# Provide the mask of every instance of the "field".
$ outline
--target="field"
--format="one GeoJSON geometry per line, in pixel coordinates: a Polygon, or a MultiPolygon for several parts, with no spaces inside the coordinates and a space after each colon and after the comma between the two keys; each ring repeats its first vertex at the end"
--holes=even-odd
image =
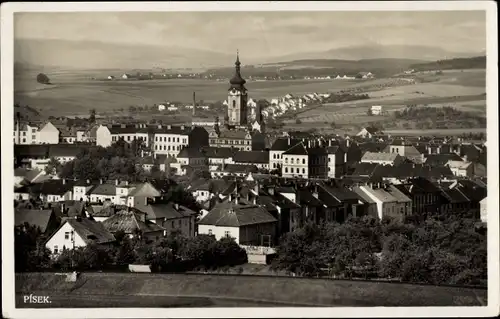
{"type": "Polygon", "coordinates": [[[375,282],[260,276],[224,275],[146,274],[114,273],[83,273],[76,283],[65,282],[65,277],[47,273],[16,274],[16,297],[19,307],[27,307],[22,301],[21,296],[26,293],[49,295],[54,300],[50,307],[90,307],[141,307],[154,306],[158,307],[187,306],[260,306],[264,305],[275,306],[408,306],[476,306],[485,305],[487,296],[486,290],[467,288],[445,287],[375,282]]]}
{"type": "MultiPolygon", "coordinates": [[[[411,84],[406,80],[391,78],[364,80],[298,80],[276,81],[248,81],[249,96],[255,99],[265,98],[269,99],[282,96],[288,93],[298,95],[314,92],[336,92],[367,93],[371,99],[324,105],[301,110],[286,117],[284,121],[286,129],[316,129],[320,131],[332,132],[331,123],[335,123],[338,129],[344,132],[353,132],[371,122],[388,121],[392,112],[404,109],[408,105],[416,105],[434,107],[451,106],[463,111],[484,115],[486,111],[486,103],[485,70],[448,70],[438,76],[433,72],[421,73],[411,76],[416,83],[411,84]],[[381,116],[369,116],[366,111],[373,105],[382,105],[386,114],[381,116]]],[[[209,102],[225,100],[228,87],[226,82],[193,79],[137,80],[118,80],[112,81],[92,80],[91,77],[102,77],[109,71],[97,71],[93,73],[88,71],[74,72],[59,70],[47,72],[54,85],[42,85],[35,81],[37,71],[29,70],[15,73],[15,101],[23,105],[29,105],[41,110],[44,115],[88,115],[90,109],[95,108],[98,114],[107,116],[128,115],[129,106],[150,106],[168,101],[191,102],[193,91],[198,99],[209,102]]],[[[166,123],[181,123],[189,120],[189,114],[185,112],[175,115],[166,113],[153,115],[166,123]]],[[[139,113],[133,117],[147,119],[153,116],[148,113],[139,113]]]]}

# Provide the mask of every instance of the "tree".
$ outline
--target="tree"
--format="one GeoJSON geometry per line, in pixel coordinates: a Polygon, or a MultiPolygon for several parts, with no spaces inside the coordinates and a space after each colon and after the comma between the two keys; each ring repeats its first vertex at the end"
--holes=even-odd
{"type": "Polygon", "coordinates": [[[61,164],[58,160],[54,158],[50,158],[49,162],[45,168],[45,173],[49,175],[53,175],[55,174],[59,175],[62,171],[63,166],[61,164]]]}
{"type": "Polygon", "coordinates": [[[44,240],[44,236],[39,227],[26,223],[14,228],[14,236],[15,272],[34,271],[50,267],[50,251],[47,250],[43,244],[44,240]]]}
{"type": "Polygon", "coordinates": [[[96,120],[96,110],[94,109],[93,108],[90,112],[89,122],[92,124],[94,124],[96,120]]]}
{"type": "Polygon", "coordinates": [[[39,73],[36,78],[37,82],[43,84],[47,84],[45,85],[51,84],[49,77],[43,73],[39,73]]]}

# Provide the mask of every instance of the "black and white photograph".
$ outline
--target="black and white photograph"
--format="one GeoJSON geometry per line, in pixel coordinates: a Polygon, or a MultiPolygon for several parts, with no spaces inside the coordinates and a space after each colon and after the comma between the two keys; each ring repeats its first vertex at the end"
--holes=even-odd
{"type": "Polygon", "coordinates": [[[487,1],[369,2],[253,2],[6,3],[2,5],[2,312],[6,318],[258,317],[493,316],[499,315],[498,94],[498,52],[496,3],[487,1]]]}

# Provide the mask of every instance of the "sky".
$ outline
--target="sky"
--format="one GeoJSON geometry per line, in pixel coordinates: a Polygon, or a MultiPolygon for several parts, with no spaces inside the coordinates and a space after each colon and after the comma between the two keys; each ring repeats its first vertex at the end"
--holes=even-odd
{"type": "Polygon", "coordinates": [[[237,49],[248,57],[258,58],[293,54],[310,51],[321,51],[351,46],[372,44],[389,45],[415,44],[438,47],[454,52],[482,51],[486,49],[486,24],[485,12],[477,11],[377,12],[330,12],[162,12],[42,13],[16,13],[14,21],[14,37],[23,39],[30,38],[39,39],[86,40],[132,44],[145,44],[203,49],[218,52],[232,53],[237,49]]]}

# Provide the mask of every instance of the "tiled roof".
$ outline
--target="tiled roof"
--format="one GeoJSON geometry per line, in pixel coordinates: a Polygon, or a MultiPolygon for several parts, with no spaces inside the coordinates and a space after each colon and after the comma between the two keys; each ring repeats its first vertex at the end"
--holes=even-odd
{"type": "Polygon", "coordinates": [[[164,230],[164,228],[154,223],[146,221],[147,222],[142,221],[140,214],[133,212],[129,212],[124,210],[114,214],[114,215],[102,222],[103,226],[112,233],[122,231],[128,234],[134,233],[136,231],[140,231],[144,233],[159,231],[164,230]]]}
{"type": "Polygon", "coordinates": [[[207,157],[210,158],[229,158],[233,157],[236,152],[239,151],[235,148],[217,147],[204,147],[203,150],[207,157]]]}
{"type": "Polygon", "coordinates": [[[362,161],[395,161],[398,156],[398,154],[394,153],[382,153],[384,152],[378,153],[371,152],[367,151],[364,155],[363,154],[362,161]]]}
{"type": "Polygon", "coordinates": [[[179,153],[177,156],[179,158],[202,158],[206,156],[206,155],[202,153],[202,151],[197,147],[184,147],[179,153]]]}
{"type": "Polygon", "coordinates": [[[387,203],[393,202],[397,202],[398,201],[397,198],[396,198],[388,192],[383,189],[373,189],[369,187],[364,186],[363,189],[365,191],[371,194],[381,201],[387,203]]]}
{"type": "Polygon", "coordinates": [[[33,182],[35,178],[39,176],[42,172],[40,170],[36,169],[30,169],[20,168],[16,168],[14,171],[16,177],[23,177],[29,182],[33,182]]]}
{"type": "Polygon", "coordinates": [[[156,189],[151,183],[147,182],[146,183],[142,183],[138,185],[133,189],[129,192],[128,196],[132,196],[153,197],[157,197],[161,196],[161,192],[156,189]]]}
{"type": "Polygon", "coordinates": [[[445,164],[449,167],[455,169],[466,169],[473,163],[471,162],[466,162],[460,161],[450,160],[445,164]]]}
{"type": "Polygon", "coordinates": [[[360,197],[361,201],[362,201],[369,204],[375,204],[376,202],[362,190],[359,186],[356,186],[352,188],[355,193],[360,197]]]}
{"type": "Polygon", "coordinates": [[[143,212],[147,214],[147,220],[167,218],[167,220],[188,217],[196,215],[196,212],[184,206],[180,205],[176,208],[174,203],[171,202],[167,203],[154,203],[146,205],[138,205],[137,208],[143,212]]]}
{"type": "Polygon", "coordinates": [[[430,154],[424,155],[426,159],[425,162],[426,165],[437,166],[442,166],[446,164],[447,162],[451,160],[456,161],[460,161],[462,160],[459,155],[458,155],[454,153],[450,153],[452,154],[430,154]]]}
{"type": "Polygon", "coordinates": [[[100,184],[98,185],[94,188],[88,191],[86,195],[98,195],[115,196],[116,194],[116,186],[117,185],[113,184],[103,183],[105,184],[100,184]]]}
{"type": "Polygon", "coordinates": [[[283,155],[308,155],[308,152],[303,142],[299,142],[284,152],[283,155]]]}
{"type": "Polygon", "coordinates": [[[271,149],[273,151],[285,151],[289,149],[293,146],[301,142],[301,140],[292,138],[288,139],[289,138],[279,138],[272,144],[271,149]]]}
{"type": "MultiPolygon", "coordinates": [[[[28,185],[26,190],[30,190],[33,194],[50,195],[63,195],[69,191],[72,191],[74,183],[74,181],[68,180],[55,179],[51,179],[43,182],[30,185],[28,185]]],[[[20,188],[17,192],[23,192],[20,188]]]]}
{"type": "Polygon", "coordinates": [[[240,164],[226,164],[223,170],[227,172],[234,173],[248,173],[253,172],[251,173],[258,172],[258,170],[257,166],[249,164],[250,165],[240,164]]]}
{"type": "Polygon", "coordinates": [[[248,134],[249,139],[251,138],[249,134],[246,130],[221,130],[219,136],[219,138],[234,139],[246,139],[248,134]]]}
{"type": "Polygon", "coordinates": [[[355,172],[351,175],[358,176],[369,176],[373,175],[376,169],[380,167],[380,165],[376,163],[357,163],[355,167],[355,172]]]}
{"type": "Polygon", "coordinates": [[[317,198],[313,196],[313,195],[310,190],[299,190],[298,192],[300,204],[301,206],[304,205],[316,207],[319,207],[323,205],[323,202],[317,198]]]}
{"type": "Polygon", "coordinates": [[[444,189],[442,192],[443,196],[452,203],[463,203],[468,202],[470,201],[468,197],[463,193],[461,192],[459,188],[455,188],[451,189],[444,189]]]}
{"type": "Polygon", "coordinates": [[[230,202],[222,202],[224,203],[219,203],[204,217],[199,222],[200,225],[210,225],[226,227],[240,227],[250,225],[278,222],[267,210],[260,206],[254,205],[236,205],[230,202]]]}
{"type": "Polygon", "coordinates": [[[102,223],[98,222],[85,218],[69,218],[65,221],[71,225],[77,234],[88,244],[93,241],[100,244],[107,243],[115,241],[114,236],[104,227],[102,223]]]}
{"type": "Polygon", "coordinates": [[[380,152],[384,150],[387,146],[387,144],[385,143],[365,142],[367,143],[360,143],[359,145],[359,149],[363,152],[380,152]]]}
{"type": "Polygon", "coordinates": [[[269,163],[269,152],[267,151],[237,151],[233,157],[233,161],[239,163],[252,163],[265,164],[269,163]]]}
{"type": "Polygon", "coordinates": [[[54,213],[51,209],[44,210],[26,209],[15,209],[14,217],[16,226],[21,225],[27,223],[31,225],[38,226],[42,232],[45,232],[49,223],[51,215],[54,213]]]}
{"type": "Polygon", "coordinates": [[[393,185],[390,185],[387,190],[392,196],[396,198],[398,202],[403,203],[407,203],[412,201],[411,199],[393,185]]]}

